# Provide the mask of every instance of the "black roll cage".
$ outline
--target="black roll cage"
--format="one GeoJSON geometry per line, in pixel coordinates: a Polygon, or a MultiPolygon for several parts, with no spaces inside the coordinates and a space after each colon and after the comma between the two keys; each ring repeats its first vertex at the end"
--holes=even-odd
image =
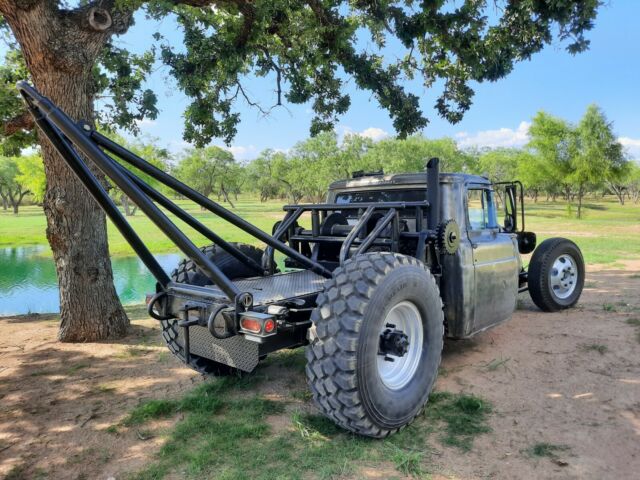
{"type": "MultiPolygon", "coordinates": [[[[357,247],[354,254],[362,253],[373,245],[383,243],[393,251],[398,251],[400,238],[417,238],[416,257],[424,258],[427,241],[435,239],[435,229],[439,222],[439,163],[436,158],[428,162],[427,194],[424,202],[394,202],[339,204],[285,205],[286,215],[272,236],[166,173],[100,133],[85,121],[75,122],[52,102],[25,81],[17,83],[17,87],[37,125],[118,229],[158,282],[158,297],[166,296],[168,292],[178,289],[122,214],[80,154],[87,158],[128,196],[178,248],[200,268],[207,278],[235,303],[235,313],[253,309],[253,295],[249,292],[242,292],[169,218],[159,207],[163,207],[255,272],[257,276],[275,273],[274,252],[277,250],[294,261],[301,267],[327,278],[332,277],[332,268],[297,251],[302,241],[316,244],[341,242],[339,264],[348,259],[353,246],[357,247]],[[267,249],[260,265],[232,244],[225,240],[140,178],[114,160],[107,152],[115,156],[266,244],[267,249]],[[359,210],[359,221],[343,236],[321,235],[320,225],[329,212],[353,209],[359,210]],[[406,209],[416,209],[416,232],[400,232],[399,212],[406,209]],[[296,222],[304,212],[310,212],[312,223],[311,231],[300,230],[296,222]],[[367,233],[365,228],[375,213],[383,214],[372,230],[367,233]],[[380,239],[380,235],[391,224],[390,239],[380,239]],[[423,214],[427,214],[427,226],[423,221],[423,214]]],[[[206,297],[202,287],[192,288],[194,297],[206,297]]],[[[191,288],[187,285],[180,285],[179,289],[191,288]]]]}

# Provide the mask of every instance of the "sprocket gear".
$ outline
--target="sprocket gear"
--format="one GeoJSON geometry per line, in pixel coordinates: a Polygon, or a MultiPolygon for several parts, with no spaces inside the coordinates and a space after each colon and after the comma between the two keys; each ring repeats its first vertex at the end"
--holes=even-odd
{"type": "Polygon", "coordinates": [[[460,244],[461,236],[460,228],[455,220],[449,219],[439,224],[437,228],[437,234],[436,245],[439,252],[451,255],[455,254],[460,244]]]}

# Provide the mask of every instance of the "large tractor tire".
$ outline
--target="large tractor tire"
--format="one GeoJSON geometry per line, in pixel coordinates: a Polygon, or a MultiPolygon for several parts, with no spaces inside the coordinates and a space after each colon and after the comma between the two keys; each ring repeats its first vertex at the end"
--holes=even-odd
{"type": "Polygon", "coordinates": [[[577,303],[583,289],[585,278],[585,265],[580,249],[574,242],[563,238],[550,238],[541,243],[535,250],[530,261],[528,272],[528,288],[533,302],[543,311],[552,312],[572,307],[577,303]]]}
{"type": "MultiPolygon", "coordinates": [[[[201,249],[214,264],[220,268],[223,273],[232,279],[237,279],[255,276],[257,274],[241,262],[215,245],[209,245],[201,249]]],[[[172,280],[176,282],[199,286],[210,285],[210,281],[191,259],[183,259],[171,275],[172,280]]],[[[200,373],[215,376],[240,375],[241,371],[223,364],[191,353],[189,366],[200,373]]],[[[161,320],[162,335],[170,351],[185,363],[184,349],[177,340],[178,336],[178,319],[161,320]]],[[[263,252],[262,250],[250,245],[239,243],[233,243],[237,248],[260,264],[263,252]]]]}
{"type": "Polygon", "coordinates": [[[356,256],[335,270],[332,278],[327,281],[311,317],[313,323],[309,330],[309,345],[306,351],[307,364],[306,371],[315,404],[323,414],[344,428],[361,435],[378,438],[386,437],[407,425],[420,413],[427,401],[437,375],[443,345],[444,323],[443,306],[436,281],[425,264],[412,257],[390,253],[377,252],[356,256]]]}

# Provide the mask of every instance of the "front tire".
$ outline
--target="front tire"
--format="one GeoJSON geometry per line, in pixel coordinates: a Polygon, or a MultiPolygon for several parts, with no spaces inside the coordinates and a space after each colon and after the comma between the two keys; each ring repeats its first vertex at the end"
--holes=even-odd
{"type": "MultiPolygon", "coordinates": [[[[390,253],[375,252],[355,257],[334,271],[333,278],[327,281],[323,293],[318,296],[316,309],[312,313],[313,324],[309,330],[309,345],[306,352],[307,362],[306,372],[315,403],[322,413],[344,428],[362,435],[378,438],[386,437],[407,425],[418,415],[426,403],[435,381],[442,351],[444,331],[444,318],[438,286],[426,265],[412,257],[390,253]],[[405,353],[390,349],[388,331],[400,331],[408,337],[405,353]]],[[[400,339],[401,335],[394,332],[395,338],[400,339]]]]}
{"type": "Polygon", "coordinates": [[[574,242],[563,238],[550,238],[541,243],[535,250],[530,261],[528,272],[528,288],[533,301],[542,311],[551,312],[572,307],[576,304],[582,292],[585,279],[585,265],[580,249],[574,242]]]}

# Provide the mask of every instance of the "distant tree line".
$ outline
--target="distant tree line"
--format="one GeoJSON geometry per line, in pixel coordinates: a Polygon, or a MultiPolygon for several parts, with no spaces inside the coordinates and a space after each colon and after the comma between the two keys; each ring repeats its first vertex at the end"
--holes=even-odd
{"type": "MultiPolygon", "coordinates": [[[[289,151],[265,150],[255,159],[246,163],[238,162],[228,150],[214,146],[184,151],[177,162],[171,162],[169,152],[156,146],[154,141],[127,142],[122,138],[115,138],[137,154],[159,167],[169,171],[204,195],[233,205],[240,193],[256,193],[261,200],[278,199],[293,203],[322,200],[330,182],[349,177],[356,171],[395,173],[423,171],[426,159],[437,157],[441,159],[443,171],[472,173],[484,175],[497,182],[518,179],[522,181],[527,195],[535,202],[542,196],[554,202],[559,198],[577,203],[577,216],[581,217],[584,196],[613,194],[622,205],[628,198],[635,203],[640,202],[640,165],[630,159],[614,133],[612,124],[598,106],[590,105],[577,125],[541,111],[533,118],[529,131],[530,142],[522,148],[460,149],[452,138],[430,139],[417,135],[402,139],[388,138],[376,142],[363,136],[348,133],[341,140],[336,132],[324,132],[298,143],[289,151]]],[[[41,202],[45,187],[44,170],[38,155],[18,157],[0,156],[0,196],[4,210],[12,207],[15,214],[25,195],[30,193],[34,201],[41,202]]],[[[120,203],[126,215],[135,215],[136,207],[114,184],[110,191],[112,198],[120,203]]],[[[142,178],[156,188],[163,190],[158,183],[142,173],[142,178]]]]}

